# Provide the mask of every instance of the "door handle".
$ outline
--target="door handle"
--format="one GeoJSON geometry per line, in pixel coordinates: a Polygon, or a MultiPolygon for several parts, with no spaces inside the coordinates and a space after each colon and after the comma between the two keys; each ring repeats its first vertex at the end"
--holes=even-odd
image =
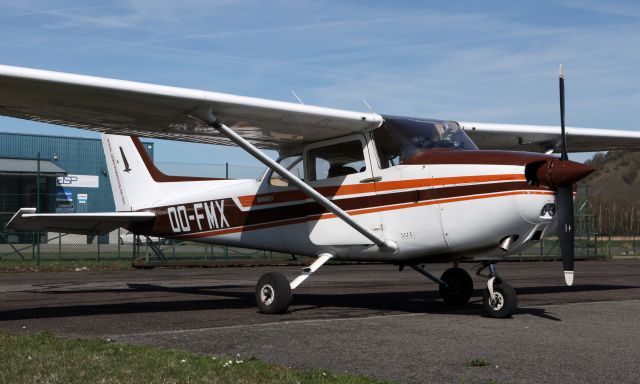
{"type": "Polygon", "coordinates": [[[358,182],[362,183],[365,183],[378,182],[382,180],[382,177],[380,176],[375,176],[377,177],[372,177],[363,179],[358,182]]]}

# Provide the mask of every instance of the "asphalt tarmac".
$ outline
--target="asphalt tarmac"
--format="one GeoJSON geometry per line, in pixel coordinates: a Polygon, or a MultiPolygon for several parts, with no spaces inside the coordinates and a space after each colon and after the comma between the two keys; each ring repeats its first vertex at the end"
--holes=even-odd
{"type": "MultiPolygon", "coordinates": [[[[223,268],[211,269],[164,269],[105,272],[0,273],[0,328],[20,332],[47,330],[69,337],[99,337],[121,342],[161,346],[224,356],[256,357],[261,360],[297,368],[312,367],[358,374],[405,383],[556,383],[640,383],[640,260],[604,262],[576,262],[576,286],[564,287],[561,264],[553,262],[505,263],[498,265],[500,276],[515,287],[519,296],[519,309],[512,319],[493,319],[485,317],[480,303],[484,278],[473,276],[476,290],[470,304],[464,307],[450,307],[440,301],[436,285],[410,269],[400,272],[392,265],[330,265],[324,267],[297,290],[290,311],[283,315],[264,315],[257,312],[253,297],[255,283],[263,273],[278,269],[292,279],[299,271],[298,267],[223,268]],[[486,360],[487,366],[473,367],[469,363],[474,359],[486,360]]],[[[438,276],[449,266],[437,263],[428,267],[438,276]]],[[[468,271],[473,264],[462,264],[468,271]]]]}

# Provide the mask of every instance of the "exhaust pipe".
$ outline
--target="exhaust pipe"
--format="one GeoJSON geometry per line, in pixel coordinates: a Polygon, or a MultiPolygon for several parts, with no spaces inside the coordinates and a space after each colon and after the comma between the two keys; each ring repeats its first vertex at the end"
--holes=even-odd
{"type": "Polygon", "coordinates": [[[513,244],[519,237],[518,235],[511,235],[502,239],[499,246],[503,251],[508,252],[511,248],[513,244]]]}

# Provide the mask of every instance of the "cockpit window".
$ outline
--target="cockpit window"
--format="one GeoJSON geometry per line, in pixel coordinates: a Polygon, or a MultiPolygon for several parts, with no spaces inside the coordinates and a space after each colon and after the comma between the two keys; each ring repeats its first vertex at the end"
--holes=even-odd
{"type": "Polygon", "coordinates": [[[477,150],[477,147],[455,121],[434,121],[404,118],[386,118],[383,126],[373,132],[373,137],[381,164],[382,169],[403,163],[415,156],[428,150],[477,150]]]}

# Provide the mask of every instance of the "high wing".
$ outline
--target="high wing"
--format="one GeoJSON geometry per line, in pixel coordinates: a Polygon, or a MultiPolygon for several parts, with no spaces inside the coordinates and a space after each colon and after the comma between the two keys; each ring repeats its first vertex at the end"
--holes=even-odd
{"type": "Polygon", "coordinates": [[[141,223],[155,221],[155,214],[151,212],[125,212],[91,213],[51,214],[47,213],[37,214],[35,208],[21,208],[11,219],[5,227],[9,229],[29,231],[37,230],[67,233],[94,235],[99,235],[108,233],[120,227],[126,227],[133,222],[141,223]]]}
{"type": "Polygon", "coordinates": [[[9,66],[0,65],[0,114],[20,118],[120,135],[138,135],[146,137],[226,145],[233,145],[229,140],[194,116],[209,112],[258,148],[275,149],[303,142],[308,142],[337,137],[379,126],[382,122],[382,117],[374,113],[364,113],[290,103],[182,88],[9,66]]]}
{"type": "MultiPolygon", "coordinates": [[[[538,152],[555,151],[559,150],[561,142],[560,126],[519,125],[507,124],[497,124],[466,122],[460,122],[461,126],[472,139],[480,149],[508,150],[538,152]]],[[[640,149],[640,131],[633,131],[585,128],[566,127],[567,145],[570,152],[592,152],[623,149],[640,149]]]]}
{"type": "MultiPolygon", "coordinates": [[[[255,146],[264,149],[281,149],[294,145],[333,138],[377,127],[383,123],[383,116],[373,113],[357,112],[189,89],[18,67],[0,65],[0,114],[14,117],[91,130],[105,133],[225,145],[232,145],[231,141],[216,129],[203,123],[201,117],[210,114],[255,146]]],[[[552,126],[515,125],[464,122],[460,124],[481,149],[544,151],[558,149],[560,141],[560,128],[552,126]]],[[[571,152],[577,152],[640,148],[640,132],[568,127],[568,145],[571,152]]]]}

